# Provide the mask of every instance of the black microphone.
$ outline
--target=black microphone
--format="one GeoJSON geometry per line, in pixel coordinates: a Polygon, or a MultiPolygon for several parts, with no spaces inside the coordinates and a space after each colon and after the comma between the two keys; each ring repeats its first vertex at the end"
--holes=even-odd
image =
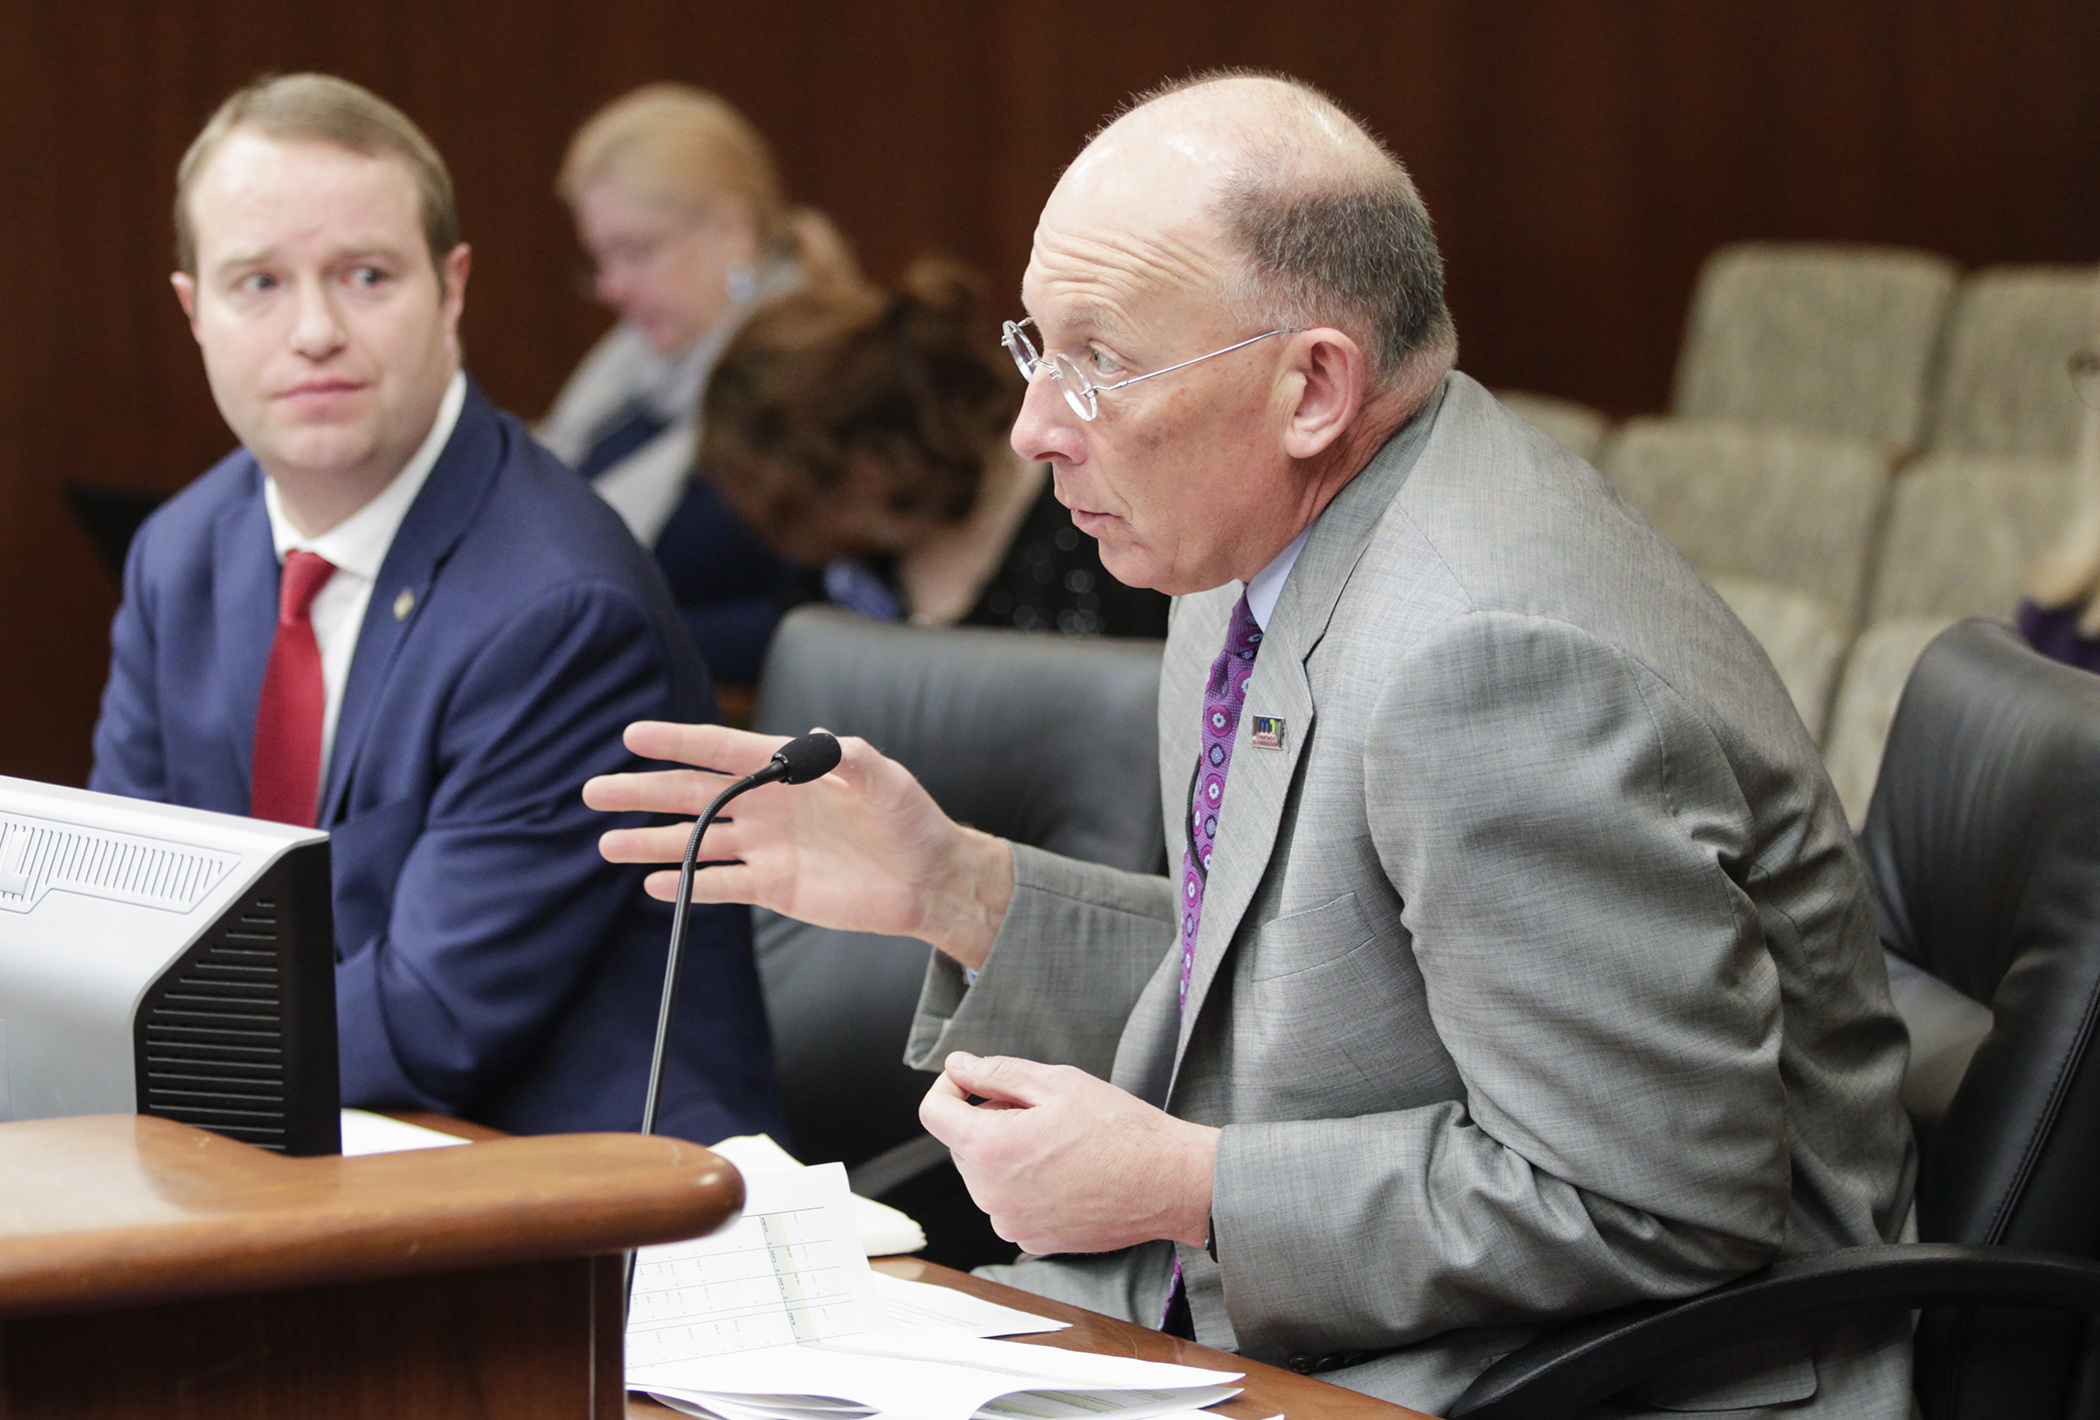
{"type": "Polygon", "coordinates": [[[697,819],[682,858],[651,1069],[649,1077],[641,1133],[655,1133],[660,1090],[684,948],[692,880],[703,835],[727,803],[750,790],[769,783],[802,784],[821,777],[838,765],[842,754],[838,739],[825,731],[812,731],[781,746],[767,766],[728,785],[697,819]]]}

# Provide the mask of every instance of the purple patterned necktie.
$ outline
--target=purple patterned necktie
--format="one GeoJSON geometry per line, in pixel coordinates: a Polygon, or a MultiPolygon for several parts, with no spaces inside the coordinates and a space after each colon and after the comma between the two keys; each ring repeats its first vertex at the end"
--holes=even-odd
{"type": "MultiPolygon", "coordinates": [[[[1205,693],[1201,750],[1192,785],[1188,816],[1189,836],[1182,862],[1182,904],[1179,1006],[1185,1014],[1204,895],[1235,736],[1262,635],[1244,592],[1232,611],[1223,648],[1213,663],[1205,693]]],[[[1177,1301],[1183,1300],[1183,1277],[1178,1252],[1174,1261],[1162,1331],[1170,1325],[1177,1301]]]]}
{"type": "Polygon", "coordinates": [[[1189,844],[1182,861],[1182,891],[1180,1005],[1185,1012],[1203,901],[1235,735],[1262,635],[1244,593],[1235,606],[1227,629],[1224,646],[1213,664],[1206,688],[1201,754],[1192,786],[1189,844]]]}

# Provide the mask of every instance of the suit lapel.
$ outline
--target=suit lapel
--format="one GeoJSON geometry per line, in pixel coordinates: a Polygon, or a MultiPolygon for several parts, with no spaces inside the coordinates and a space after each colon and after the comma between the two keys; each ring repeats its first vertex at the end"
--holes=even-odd
{"type": "MultiPolygon", "coordinates": [[[[1445,393],[1441,389],[1372,459],[1324,510],[1291,572],[1264,634],[1231,758],[1211,875],[1207,880],[1186,1008],[1181,1014],[1175,1059],[1176,1075],[1206,994],[1224,965],[1248,909],[1271,864],[1300,759],[1314,729],[1315,703],[1305,662],[1324,635],[1349,577],[1427,440],[1445,393]],[[1255,748],[1250,737],[1257,717],[1283,720],[1280,748],[1255,748]]],[[[1190,765],[1163,765],[1162,771],[1185,785],[1190,765]]]]}
{"type": "Polygon", "coordinates": [[[351,663],[338,720],[320,824],[334,824],[344,810],[348,788],[399,654],[420,620],[437,576],[489,493],[504,455],[505,432],[493,408],[471,380],[455,429],[395,535],[372,591],[351,663]]]}
{"type": "Polygon", "coordinates": [[[274,640],[279,594],[279,569],[263,496],[260,470],[249,462],[250,493],[232,502],[215,520],[213,535],[213,591],[217,644],[225,650],[218,675],[212,678],[212,690],[221,698],[214,724],[225,726],[230,739],[229,752],[243,786],[251,783],[254,733],[262,683],[274,640]]]}

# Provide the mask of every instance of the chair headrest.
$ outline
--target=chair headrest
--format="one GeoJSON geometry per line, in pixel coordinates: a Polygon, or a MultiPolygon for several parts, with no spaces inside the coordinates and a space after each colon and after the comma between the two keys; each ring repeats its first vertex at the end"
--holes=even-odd
{"type": "Polygon", "coordinates": [[[1153,641],[1081,638],[1002,630],[912,627],[880,623],[829,608],[810,606],[785,619],[766,658],[754,725],[767,733],[798,734],[815,726],[863,738],[913,771],[949,815],[996,835],[1070,856],[1140,871],[1156,869],[1163,847],[1157,779],[1156,706],[1161,644],[1153,641]]]}
{"type": "Polygon", "coordinates": [[[1891,949],[1986,1005],[2036,927],[2041,895],[2078,912],[2054,928],[2100,935],[2100,896],[2100,840],[2089,829],[2100,809],[2100,677],[2050,661],[2029,649],[2003,624],[1973,618],[1947,629],[1923,653],[1907,682],[1890,734],[1861,840],[1875,888],[1880,934],[1891,949]]]}

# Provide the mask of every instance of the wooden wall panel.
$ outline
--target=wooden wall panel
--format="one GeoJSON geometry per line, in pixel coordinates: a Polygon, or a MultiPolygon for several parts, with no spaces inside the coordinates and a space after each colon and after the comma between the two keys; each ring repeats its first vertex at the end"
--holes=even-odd
{"type": "Polygon", "coordinates": [[[1891,241],[1937,247],[1966,263],[2092,260],[2100,251],[2100,9],[2086,0],[1447,0],[1339,0],[1290,8],[1264,0],[1160,0],[1095,11],[1002,0],[600,0],[347,0],[332,6],[287,6],[272,0],[10,0],[0,11],[0,483],[0,772],[81,780],[115,595],[59,502],[68,477],[176,489],[229,446],[167,285],[171,169],[197,125],[226,90],[263,69],[326,68],[371,85],[417,116],[452,162],[476,256],[466,329],[471,365],[501,403],[539,412],[606,319],[577,294],[578,253],[550,180],[567,134],[597,105],[647,78],[676,77],[719,89],[773,137],[795,194],[832,212],[881,275],[932,249],[984,266],[998,292],[1014,290],[1041,198],[1088,130],[1129,91],[1210,64],[1280,67],[1322,84],[1373,122],[1412,166],[1441,225],[1466,368],[1493,383],[1543,388],[1630,413],[1665,401],[1685,301],[1700,261],[1716,244],[1746,236],[1891,241]]]}

